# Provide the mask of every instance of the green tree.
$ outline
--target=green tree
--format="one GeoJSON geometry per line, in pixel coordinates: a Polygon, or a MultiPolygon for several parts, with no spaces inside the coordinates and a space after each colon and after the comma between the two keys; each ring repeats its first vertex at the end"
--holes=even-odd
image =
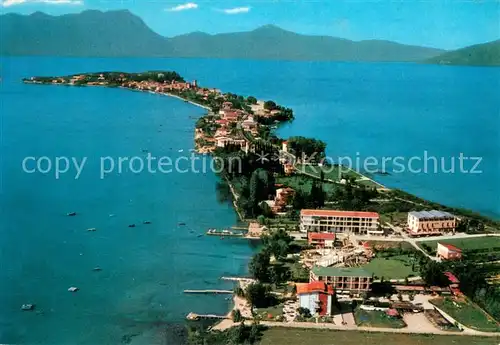
{"type": "Polygon", "coordinates": [[[263,282],[269,282],[270,255],[268,251],[264,250],[254,255],[251,260],[249,264],[249,271],[252,276],[256,279],[263,282]]]}
{"type": "Polygon", "coordinates": [[[250,104],[257,104],[257,99],[255,97],[251,96],[247,97],[247,102],[250,104]]]}
{"type": "Polygon", "coordinates": [[[246,290],[246,296],[247,300],[253,307],[260,308],[264,308],[270,306],[271,297],[269,293],[269,288],[265,285],[261,283],[257,282],[249,285],[246,290]]]}
{"type": "Polygon", "coordinates": [[[243,321],[243,318],[241,313],[239,309],[233,309],[231,313],[231,317],[233,321],[234,322],[238,322],[243,321]]]}
{"type": "Polygon", "coordinates": [[[270,110],[275,110],[277,107],[276,103],[274,101],[268,100],[270,101],[265,101],[264,106],[265,109],[270,110]]]}
{"type": "Polygon", "coordinates": [[[297,312],[301,317],[306,318],[310,318],[312,317],[311,312],[308,308],[300,307],[298,309],[297,307],[297,312]]]}

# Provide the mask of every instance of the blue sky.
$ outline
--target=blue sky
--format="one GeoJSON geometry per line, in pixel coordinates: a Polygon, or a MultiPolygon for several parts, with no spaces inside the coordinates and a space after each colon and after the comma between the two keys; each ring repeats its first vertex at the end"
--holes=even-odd
{"type": "Polygon", "coordinates": [[[228,0],[223,1],[191,0],[184,1],[140,0],[1,0],[1,13],[14,12],[27,14],[36,11],[41,11],[55,15],[81,11],[87,9],[112,10],[117,9],[127,9],[143,18],[152,29],[165,36],[172,36],[194,31],[213,33],[240,31],[247,31],[266,24],[274,24],[289,30],[306,34],[335,36],[354,40],[373,39],[382,39],[396,41],[402,43],[452,49],[483,42],[500,39],[500,0],[494,0],[338,0],[262,0],[258,1],[228,0]]]}

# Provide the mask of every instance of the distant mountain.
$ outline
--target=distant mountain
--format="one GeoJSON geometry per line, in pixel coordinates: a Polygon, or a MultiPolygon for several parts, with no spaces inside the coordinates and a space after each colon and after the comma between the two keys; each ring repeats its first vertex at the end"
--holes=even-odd
{"type": "Polygon", "coordinates": [[[267,59],[302,60],[381,61],[420,61],[439,55],[444,50],[400,44],[393,42],[377,40],[361,41],[357,42],[328,36],[313,36],[297,34],[269,24],[252,31],[212,35],[196,32],[169,38],[161,36],[153,31],[138,17],[126,10],[104,12],[91,10],[76,14],[70,14],[59,16],[52,16],[39,12],[27,16],[15,14],[0,15],[0,55],[44,55],[67,56],[135,56],[188,57],[267,59]]]}
{"type": "Polygon", "coordinates": [[[472,65],[495,66],[500,66],[500,39],[495,41],[471,46],[442,54],[427,60],[426,62],[439,64],[460,65],[472,65]]]}
{"type": "Polygon", "coordinates": [[[90,56],[164,56],[166,51],[171,51],[168,39],[154,32],[138,17],[127,11],[113,11],[105,12],[91,10],[76,14],[68,14],[60,16],[51,16],[39,11],[27,16],[11,13],[0,16],[0,55],[35,55],[90,56]]]}

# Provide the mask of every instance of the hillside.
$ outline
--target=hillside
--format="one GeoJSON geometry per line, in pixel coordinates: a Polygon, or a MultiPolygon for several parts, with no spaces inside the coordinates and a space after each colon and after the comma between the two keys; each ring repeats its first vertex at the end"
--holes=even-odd
{"type": "Polygon", "coordinates": [[[500,39],[495,41],[471,46],[460,49],[442,54],[428,60],[425,62],[432,63],[454,65],[466,65],[489,66],[500,66],[500,39]]]}
{"type": "Polygon", "coordinates": [[[146,25],[143,20],[126,10],[104,12],[91,10],[80,13],[52,16],[39,12],[30,15],[6,14],[0,16],[0,55],[43,55],[66,56],[137,56],[232,58],[262,59],[305,60],[365,61],[421,61],[438,55],[444,51],[437,49],[406,45],[382,40],[354,41],[327,36],[314,36],[297,34],[272,25],[263,26],[252,31],[211,35],[199,32],[192,33],[169,38],[157,34],[146,25]]]}

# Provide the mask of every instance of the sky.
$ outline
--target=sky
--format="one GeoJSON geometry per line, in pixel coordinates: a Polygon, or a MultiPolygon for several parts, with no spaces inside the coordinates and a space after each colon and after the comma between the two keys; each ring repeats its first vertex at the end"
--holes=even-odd
{"type": "Polygon", "coordinates": [[[409,44],[448,49],[455,49],[474,44],[500,39],[500,0],[298,0],[224,0],[220,1],[200,0],[173,1],[169,0],[0,0],[1,4],[0,9],[1,13],[15,12],[25,14],[41,11],[55,15],[79,12],[90,9],[107,10],[127,9],[139,16],[155,31],[165,36],[173,36],[198,31],[214,34],[226,32],[248,31],[267,24],[273,24],[288,30],[304,34],[333,36],[355,40],[380,39],[409,44]]]}

